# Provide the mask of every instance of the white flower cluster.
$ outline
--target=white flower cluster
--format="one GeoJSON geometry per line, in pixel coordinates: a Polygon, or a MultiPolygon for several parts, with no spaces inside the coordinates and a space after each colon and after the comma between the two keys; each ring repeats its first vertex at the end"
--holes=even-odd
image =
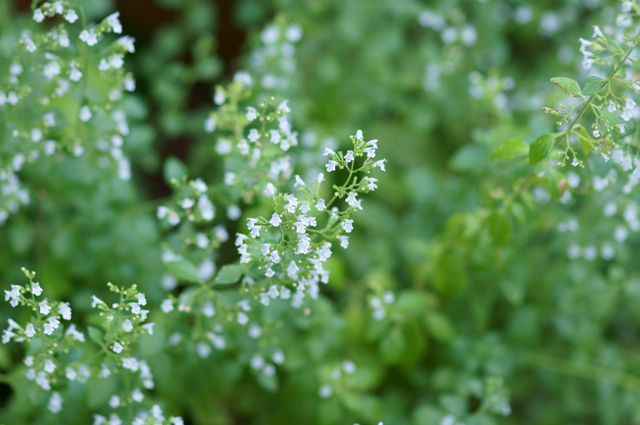
{"type": "MultiPolygon", "coordinates": [[[[184,420],[180,417],[173,417],[165,418],[162,408],[158,404],[154,404],[149,411],[143,410],[139,411],[133,420],[132,425],[184,425],[184,420]]],[[[111,413],[107,419],[107,417],[97,414],[93,415],[94,420],[93,425],[123,425],[124,423],[117,413],[111,413]]],[[[117,396],[113,396],[110,401],[111,407],[116,408],[120,403],[120,398],[117,396]]],[[[131,397],[138,403],[142,401],[140,397],[141,393],[136,393],[135,389],[131,397]]]]}
{"type": "Polygon", "coordinates": [[[236,242],[241,264],[257,261],[267,278],[280,283],[269,285],[269,289],[258,294],[263,305],[268,306],[273,299],[280,298],[285,300],[292,299],[291,304],[294,308],[300,308],[306,293],[315,300],[319,292],[319,283],[329,283],[329,272],[322,266],[332,255],[332,241],[339,241],[343,249],[348,247],[348,236],[342,234],[353,232],[353,222],[349,215],[362,208],[362,201],[357,195],[375,190],[377,179],[367,176],[358,181],[351,181],[352,176],[359,172],[368,172],[377,167],[384,171],[386,159],[374,161],[378,140],[364,141],[362,131],[358,130],[351,138],[355,149],[337,153],[327,147],[324,155],[331,155],[326,169],[331,171],[337,168],[350,170],[347,181],[328,203],[319,195],[324,176],[320,174],[316,185],[309,188],[299,176],[295,176],[295,186],[301,192],[300,197],[290,193],[278,193],[271,182],[266,185],[264,194],[273,198],[276,210],[269,219],[261,217],[247,219],[248,235],[237,233],[236,242]],[[331,204],[338,198],[344,198],[348,207],[342,211],[331,204]],[[365,162],[358,168],[354,166],[356,158],[365,156],[365,162]],[[321,218],[327,223],[323,230],[316,229],[321,218]],[[276,230],[277,236],[271,235],[270,230],[276,230]]]}
{"type": "MultiPolygon", "coordinates": [[[[175,226],[179,224],[181,220],[186,219],[191,222],[209,222],[215,218],[216,208],[207,195],[208,186],[199,178],[182,187],[176,182],[178,189],[182,190],[176,207],[159,206],[157,210],[157,217],[160,221],[166,219],[171,226],[175,226]]],[[[206,235],[203,235],[198,242],[198,247],[205,248],[208,246],[208,236],[205,240],[206,235]]]]}
{"type": "MultiPolygon", "coordinates": [[[[128,290],[120,289],[111,284],[108,284],[111,290],[122,294],[123,300],[118,304],[114,304],[111,309],[106,303],[95,296],[92,296],[92,308],[97,308],[101,310],[101,316],[105,317],[107,321],[117,323],[117,328],[112,330],[114,338],[110,345],[113,352],[121,355],[130,338],[126,335],[131,333],[137,328],[136,335],[145,331],[152,336],[155,323],[142,324],[147,318],[149,311],[141,308],[147,304],[145,294],[136,292],[135,286],[128,290]],[[128,310],[130,314],[124,313],[128,310]]],[[[121,358],[123,367],[134,371],[138,368],[136,359],[130,358],[121,358]]]]}
{"type": "Polygon", "coordinates": [[[373,297],[369,302],[370,307],[373,309],[372,315],[375,320],[379,321],[385,318],[387,313],[383,305],[391,305],[395,300],[395,295],[389,291],[385,291],[381,297],[373,297]]]}
{"type": "Polygon", "coordinates": [[[301,26],[296,23],[289,23],[279,18],[277,21],[266,26],[260,36],[261,45],[255,47],[250,57],[251,70],[262,88],[268,91],[273,90],[283,91],[289,87],[293,74],[297,67],[295,56],[296,49],[295,44],[301,40],[303,33],[301,26]]]}
{"type": "MultiPolygon", "coordinates": [[[[29,204],[28,192],[22,188],[18,174],[25,163],[30,164],[36,162],[42,156],[49,157],[66,150],[75,156],[81,156],[88,150],[91,156],[96,158],[101,168],[114,168],[121,179],[126,180],[131,178],[130,163],[122,151],[123,139],[129,132],[125,113],[116,107],[122,96],[123,90],[131,91],[135,90],[135,80],[123,72],[123,54],[134,51],[132,38],[124,37],[113,44],[104,57],[100,54],[89,56],[81,55],[69,36],[69,32],[64,23],[46,32],[33,32],[23,29],[19,42],[27,51],[7,59],[8,69],[0,69],[7,78],[0,82],[0,112],[15,113],[30,111],[19,121],[12,121],[8,128],[4,154],[0,155],[0,190],[3,196],[0,200],[0,225],[22,205],[29,204]],[[63,113],[54,107],[51,101],[68,94],[73,103],[78,102],[77,116],[82,125],[63,119],[63,113]],[[86,84],[103,84],[108,80],[112,86],[106,89],[104,98],[85,98],[86,84]],[[111,70],[108,79],[89,83],[84,77],[88,70],[95,66],[104,71],[111,70]],[[107,125],[100,125],[98,131],[93,127],[92,119],[97,116],[107,125]],[[74,131],[64,131],[67,126],[74,131]],[[115,111],[109,116],[106,111],[115,111]]],[[[41,24],[47,17],[61,16],[71,25],[79,19],[76,9],[65,2],[57,1],[52,3],[44,3],[34,10],[33,20],[41,24]]],[[[122,27],[115,12],[98,25],[82,31],[79,36],[79,42],[84,42],[91,46],[96,44],[104,32],[122,33],[122,27]]]]}
{"type": "Polygon", "coordinates": [[[319,388],[318,393],[319,397],[325,399],[330,398],[334,392],[334,386],[339,385],[344,385],[346,379],[356,371],[356,364],[350,360],[345,360],[338,366],[332,367],[328,372],[329,381],[324,384],[319,388]]]}

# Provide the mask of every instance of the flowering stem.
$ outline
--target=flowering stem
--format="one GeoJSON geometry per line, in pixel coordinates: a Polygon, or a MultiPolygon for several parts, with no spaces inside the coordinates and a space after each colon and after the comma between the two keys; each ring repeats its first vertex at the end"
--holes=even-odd
{"type": "MultiPolygon", "coordinates": [[[[572,129],[582,117],[586,111],[591,105],[592,100],[595,98],[596,94],[594,93],[587,99],[575,119],[571,122],[569,126],[565,131],[562,137],[558,138],[558,139],[555,145],[556,146],[560,143],[562,139],[566,137],[567,145],[569,145],[568,137],[572,129]]],[[[629,50],[618,65],[605,81],[602,83],[602,87],[608,86],[610,82],[624,65],[626,61],[634,50],[637,44],[640,39],[640,34],[634,41],[631,46],[629,50]]]]}

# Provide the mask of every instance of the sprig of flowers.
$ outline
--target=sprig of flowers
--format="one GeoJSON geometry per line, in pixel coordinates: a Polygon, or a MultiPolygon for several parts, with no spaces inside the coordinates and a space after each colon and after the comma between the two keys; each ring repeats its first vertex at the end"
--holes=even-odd
{"type": "Polygon", "coordinates": [[[0,82],[0,112],[6,114],[8,126],[0,138],[3,148],[0,154],[0,186],[4,195],[0,201],[0,225],[22,205],[29,204],[28,190],[23,187],[19,174],[25,164],[32,164],[42,157],[62,158],[65,152],[77,157],[87,154],[103,169],[110,173],[115,172],[123,181],[131,178],[130,162],[123,152],[124,139],[129,133],[127,117],[121,104],[123,91],[135,91],[135,79],[124,70],[124,56],[135,51],[133,38],[124,36],[107,45],[98,43],[108,33],[123,33],[117,13],[110,15],[99,24],[87,26],[82,7],[70,5],[66,2],[57,1],[44,3],[33,11],[33,30],[24,29],[16,45],[20,49],[9,57],[0,57],[0,72],[9,77],[0,82]],[[40,29],[48,23],[47,17],[61,16],[63,20],[54,27],[40,29]],[[101,125],[95,125],[95,116],[100,116],[101,125]],[[75,107],[69,108],[68,101],[75,107]]]}

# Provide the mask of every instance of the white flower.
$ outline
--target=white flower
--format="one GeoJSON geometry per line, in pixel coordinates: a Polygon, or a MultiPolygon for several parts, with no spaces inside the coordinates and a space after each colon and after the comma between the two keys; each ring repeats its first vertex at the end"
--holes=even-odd
{"type": "Polygon", "coordinates": [[[197,178],[193,183],[193,188],[202,193],[205,192],[207,192],[208,188],[207,186],[201,178],[197,178]]]}
{"type": "Polygon", "coordinates": [[[356,367],[355,363],[350,360],[346,360],[342,363],[342,367],[345,373],[350,374],[354,373],[356,371],[356,367]]]}
{"type": "Polygon", "coordinates": [[[25,329],[25,335],[30,338],[34,336],[36,333],[35,329],[33,325],[34,324],[28,324],[25,329]]]}
{"type": "Polygon", "coordinates": [[[350,162],[354,161],[354,154],[352,150],[348,150],[345,156],[344,155],[344,159],[346,163],[350,163],[350,162]]]}
{"type": "Polygon", "coordinates": [[[238,142],[237,146],[241,154],[242,155],[246,155],[248,154],[250,150],[250,146],[249,145],[245,139],[241,139],[240,142],[238,142]]]}
{"type": "Polygon", "coordinates": [[[262,329],[259,325],[255,323],[251,323],[249,327],[249,329],[248,334],[250,338],[256,339],[260,337],[262,333],[262,329]]]}
{"type": "Polygon", "coordinates": [[[99,62],[98,68],[100,71],[104,71],[109,69],[111,67],[108,62],[104,59],[101,59],[100,64],[99,62]]]}
{"type": "Polygon", "coordinates": [[[44,371],[48,373],[52,373],[55,371],[56,367],[55,363],[50,359],[46,359],[44,363],[44,371]]]}
{"type": "Polygon", "coordinates": [[[45,17],[41,9],[37,8],[34,10],[33,20],[39,23],[43,21],[45,18],[45,17]]]}
{"type": "Polygon", "coordinates": [[[81,71],[75,67],[76,66],[72,64],[70,71],[69,78],[71,80],[77,82],[81,79],[83,75],[81,71]]]}
{"type": "Polygon", "coordinates": [[[88,106],[84,105],[86,106],[81,107],[79,113],[79,117],[81,121],[85,122],[89,121],[92,117],[92,114],[88,106]]]}
{"type": "Polygon", "coordinates": [[[123,347],[119,342],[115,342],[112,348],[113,351],[118,354],[122,352],[123,348],[123,347]]]}
{"type": "Polygon", "coordinates": [[[130,53],[135,53],[135,49],[134,45],[135,39],[129,36],[125,36],[120,38],[117,42],[122,46],[130,53]]]}
{"type": "Polygon", "coordinates": [[[294,188],[296,188],[306,186],[306,185],[299,175],[295,175],[295,179],[294,188]]]}
{"type": "Polygon", "coordinates": [[[120,14],[119,11],[107,16],[106,20],[111,28],[112,28],[113,32],[118,34],[122,33],[122,26],[118,18],[120,14]]]}
{"type": "Polygon", "coordinates": [[[54,60],[46,64],[44,67],[43,72],[43,73],[47,79],[47,80],[51,81],[54,77],[60,74],[61,69],[59,63],[54,60]]]}
{"type": "Polygon", "coordinates": [[[40,296],[42,292],[42,288],[40,286],[39,282],[34,282],[31,288],[31,292],[36,296],[40,296]]]}
{"type": "Polygon", "coordinates": [[[197,233],[196,236],[196,244],[199,248],[204,249],[206,249],[209,245],[210,241],[206,234],[202,233],[197,233]]]}
{"type": "Polygon", "coordinates": [[[594,137],[599,138],[601,137],[599,136],[601,136],[599,131],[598,130],[594,130],[592,133],[594,137]]]}
{"type": "Polygon", "coordinates": [[[288,106],[288,100],[284,100],[284,101],[280,103],[277,109],[280,111],[284,111],[286,113],[290,113],[291,111],[289,107],[288,106]]]}
{"type": "Polygon", "coordinates": [[[333,172],[338,164],[336,161],[332,160],[331,160],[325,165],[328,172],[333,172]]]}
{"type": "Polygon", "coordinates": [[[94,31],[92,27],[89,31],[85,29],[80,33],[79,38],[89,46],[92,46],[98,43],[97,35],[94,31]]]}
{"type": "Polygon", "coordinates": [[[600,29],[598,25],[594,25],[593,28],[594,32],[592,36],[593,38],[600,37],[604,37],[604,35],[600,29]]]}
{"type": "Polygon", "coordinates": [[[381,159],[383,160],[376,161],[373,165],[373,167],[379,167],[383,172],[387,171],[385,169],[385,164],[387,160],[385,159],[381,159]]]}
{"type": "Polygon", "coordinates": [[[247,110],[246,118],[250,121],[252,121],[256,119],[257,117],[257,113],[256,109],[252,107],[248,107],[247,110]]]}
{"type": "Polygon", "coordinates": [[[135,79],[131,77],[128,77],[124,79],[124,86],[125,90],[131,92],[135,91],[135,85],[136,81],[135,79]]]}
{"type": "Polygon", "coordinates": [[[255,143],[260,137],[260,136],[257,129],[251,129],[247,138],[252,142],[255,143]]]}
{"type": "Polygon", "coordinates": [[[184,198],[181,202],[181,207],[184,209],[188,209],[192,207],[195,203],[192,199],[188,198],[184,198]]]}
{"type": "Polygon", "coordinates": [[[291,194],[284,196],[284,200],[288,202],[287,206],[286,204],[285,206],[285,210],[286,210],[291,214],[295,213],[295,211],[298,205],[298,201],[295,197],[295,196],[291,194]]]}
{"type": "Polygon", "coordinates": [[[220,105],[224,103],[226,99],[226,98],[223,92],[219,90],[216,90],[216,92],[214,96],[214,102],[216,105],[220,105]]]}
{"type": "Polygon", "coordinates": [[[120,54],[113,54],[109,60],[109,64],[112,68],[117,69],[121,69],[124,64],[123,56],[120,54]]]}
{"type": "Polygon", "coordinates": [[[59,314],[66,320],[71,320],[72,315],[72,311],[68,302],[63,302],[65,303],[60,303],[58,309],[59,314]]]}
{"type": "Polygon", "coordinates": [[[122,327],[126,332],[130,332],[133,330],[133,326],[130,320],[128,319],[126,320],[125,320],[122,327]]]}
{"type": "Polygon", "coordinates": [[[350,233],[353,229],[353,220],[347,219],[345,219],[341,224],[345,232],[350,233]]]}
{"type": "Polygon", "coordinates": [[[207,221],[211,221],[214,217],[215,213],[215,207],[209,199],[206,194],[202,194],[198,199],[198,206],[200,210],[203,219],[207,221]]]}
{"type": "Polygon", "coordinates": [[[161,304],[161,309],[164,313],[168,313],[174,310],[173,303],[170,299],[165,299],[161,304]]]}
{"type": "Polygon", "coordinates": [[[260,370],[264,366],[265,362],[264,358],[260,355],[258,354],[254,354],[250,360],[250,364],[252,368],[256,370],[260,370]]]}
{"type": "Polygon", "coordinates": [[[273,299],[277,298],[279,296],[279,292],[277,286],[278,285],[272,285],[269,289],[267,293],[268,296],[273,299]]]}
{"type": "Polygon", "coordinates": [[[64,17],[68,22],[73,23],[78,19],[78,16],[74,9],[69,9],[64,17]]]}
{"type": "Polygon", "coordinates": [[[349,244],[349,237],[347,236],[338,236],[338,238],[340,241],[340,246],[345,249],[347,249],[349,244]]]}
{"type": "Polygon", "coordinates": [[[272,183],[268,182],[263,192],[265,195],[266,196],[272,196],[276,194],[277,192],[275,187],[272,183]]]}
{"type": "Polygon", "coordinates": [[[104,304],[104,302],[95,296],[92,296],[92,303],[91,307],[94,308],[96,308],[97,304],[104,304]]]}
{"type": "Polygon", "coordinates": [[[616,125],[616,126],[622,135],[623,134],[625,133],[625,124],[620,124],[616,125]]]}
{"type": "Polygon", "coordinates": [[[210,133],[214,132],[217,124],[215,119],[213,118],[207,118],[204,123],[205,132],[210,133]]]}
{"type": "Polygon", "coordinates": [[[271,143],[276,144],[280,143],[281,139],[281,135],[279,131],[277,130],[269,130],[269,135],[271,143]]]}
{"type": "Polygon", "coordinates": [[[579,165],[579,160],[578,162],[577,158],[574,157],[572,163],[572,164],[574,167],[579,165]]]}
{"type": "Polygon", "coordinates": [[[280,263],[281,259],[281,258],[277,250],[274,250],[271,254],[270,259],[273,263],[277,264],[280,263]]]}
{"type": "Polygon", "coordinates": [[[46,300],[39,303],[39,308],[40,314],[47,315],[48,315],[51,309],[52,308],[48,305],[46,300]]]}
{"type": "Polygon", "coordinates": [[[140,389],[137,388],[132,391],[132,399],[137,402],[139,403],[143,401],[144,396],[140,389]]]}
{"type": "Polygon", "coordinates": [[[120,406],[120,398],[116,395],[112,395],[114,396],[111,396],[109,401],[108,404],[109,404],[111,408],[115,409],[120,406]]]}
{"type": "Polygon", "coordinates": [[[130,358],[123,358],[122,360],[122,364],[123,368],[131,370],[135,372],[139,369],[139,365],[138,360],[132,357],[130,358]]]}
{"type": "Polygon", "coordinates": [[[63,400],[59,393],[57,392],[53,392],[52,395],[49,400],[47,408],[53,413],[55,414],[59,413],[62,409],[62,404],[63,400]]]}
{"type": "Polygon", "coordinates": [[[243,312],[239,312],[237,315],[237,322],[241,325],[245,325],[248,323],[249,319],[247,315],[243,312]]]}
{"type": "Polygon", "coordinates": [[[318,393],[320,397],[321,398],[325,399],[331,397],[333,393],[332,387],[330,385],[326,384],[319,388],[319,392],[318,393]]]}
{"type": "Polygon", "coordinates": [[[278,227],[282,223],[282,219],[280,217],[277,213],[274,213],[271,218],[269,222],[273,227],[278,227]]]}
{"type": "Polygon", "coordinates": [[[215,314],[215,308],[213,302],[209,301],[205,303],[202,310],[204,315],[205,316],[209,318],[213,317],[215,314]]]}

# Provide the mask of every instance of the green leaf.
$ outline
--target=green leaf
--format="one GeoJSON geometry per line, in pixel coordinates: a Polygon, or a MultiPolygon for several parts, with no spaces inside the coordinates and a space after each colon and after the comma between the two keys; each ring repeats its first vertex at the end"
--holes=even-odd
{"type": "Polygon", "coordinates": [[[117,386],[116,377],[113,375],[105,379],[91,379],[86,383],[87,399],[87,406],[93,409],[97,409],[107,403],[109,399],[117,390],[117,386]]]}
{"type": "Polygon", "coordinates": [[[588,95],[599,94],[602,89],[602,85],[603,79],[595,76],[591,76],[586,79],[583,88],[583,94],[588,95]]]}
{"type": "Polygon", "coordinates": [[[461,417],[465,415],[467,411],[467,404],[466,400],[459,396],[455,395],[442,395],[439,399],[441,405],[450,413],[456,416],[461,417]]]}
{"type": "Polygon", "coordinates": [[[534,165],[544,160],[548,157],[552,150],[556,139],[556,134],[544,134],[534,140],[531,144],[529,148],[529,164],[534,165]]]}
{"type": "Polygon", "coordinates": [[[439,342],[448,343],[454,339],[455,335],[455,329],[447,317],[437,312],[433,311],[424,316],[424,323],[430,335],[439,342]]]}
{"type": "Polygon", "coordinates": [[[606,108],[596,107],[600,113],[601,117],[609,126],[613,128],[613,130],[616,134],[620,135],[622,134],[616,126],[622,123],[621,122],[620,119],[616,113],[609,112],[606,108]]]}
{"type": "Polygon", "coordinates": [[[439,409],[437,407],[430,404],[424,404],[419,406],[413,411],[412,416],[412,423],[415,425],[436,425],[440,423],[444,413],[439,409]]]}
{"type": "Polygon", "coordinates": [[[94,327],[89,326],[88,329],[89,338],[94,342],[99,345],[102,346],[104,339],[103,332],[98,329],[94,327]]]}
{"type": "Polygon", "coordinates": [[[490,160],[503,159],[513,158],[515,157],[527,155],[529,147],[525,141],[521,139],[508,139],[495,149],[490,156],[490,160]]]}
{"type": "Polygon", "coordinates": [[[379,349],[383,361],[389,364],[394,364],[400,362],[404,356],[407,345],[404,335],[400,326],[396,326],[379,342],[379,349]]]}
{"type": "Polygon", "coordinates": [[[568,92],[571,96],[576,97],[581,94],[580,87],[578,83],[574,80],[570,78],[566,77],[555,77],[551,78],[551,82],[568,92]]]}
{"type": "Polygon", "coordinates": [[[498,245],[507,246],[510,242],[512,235],[511,223],[510,222],[509,217],[505,212],[499,211],[494,211],[489,215],[488,222],[488,230],[494,240],[498,245]]]}
{"type": "Polygon", "coordinates": [[[166,183],[170,184],[173,179],[180,181],[183,177],[188,175],[187,167],[177,158],[173,156],[169,156],[166,160],[164,164],[163,171],[163,175],[166,183]]]}
{"type": "Polygon", "coordinates": [[[256,376],[257,381],[260,386],[264,389],[272,393],[277,393],[279,386],[278,380],[276,374],[268,375],[263,372],[259,372],[256,376]]]}
{"type": "Polygon", "coordinates": [[[486,169],[488,165],[488,153],[483,146],[481,146],[474,144],[468,144],[457,150],[452,156],[449,161],[449,166],[452,170],[460,172],[466,172],[474,174],[480,173],[486,169]]]}
{"type": "Polygon", "coordinates": [[[183,260],[179,260],[170,262],[165,262],[164,264],[167,269],[180,281],[184,281],[194,283],[203,283],[199,276],[196,267],[192,263],[187,260],[183,260]]]}
{"type": "Polygon", "coordinates": [[[216,277],[215,282],[217,284],[230,284],[235,283],[239,280],[242,275],[242,267],[237,264],[230,264],[222,267],[216,277]]]}
{"type": "Polygon", "coordinates": [[[585,128],[581,126],[577,126],[580,137],[582,150],[585,156],[589,154],[593,148],[593,142],[591,138],[589,136],[585,128]]]}
{"type": "Polygon", "coordinates": [[[340,399],[346,409],[347,409],[358,416],[364,418],[368,422],[373,423],[382,417],[384,413],[384,404],[380,398],[369,394],[362,394],[349,391],[342,392],[342,394],[340,399]]]}
{"type": "Polygon", "coordinates": [[[640,61],[632,60],[631,61],[636,72],[640,73],[640,61]]]}

